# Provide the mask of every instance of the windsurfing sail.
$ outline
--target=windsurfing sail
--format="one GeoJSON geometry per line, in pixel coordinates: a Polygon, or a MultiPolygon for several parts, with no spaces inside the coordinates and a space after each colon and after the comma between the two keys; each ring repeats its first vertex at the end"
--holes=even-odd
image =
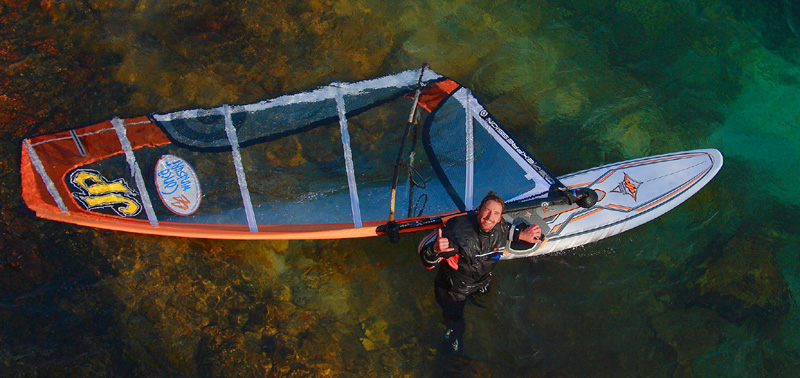
{"type": "Polygon", "coordinates": [[[418,99],[422,129],[420,140],[415,146],[413,163],[403,167],[414,180],[401,180],[397,189],[398,200],[397,214],[412,214],[412,218],[398,219],[398,223],[434,218],[473,209],[490,189],[511,201],[541,196],[559,182],[491,116],[470,90],[427,68],[420,79],[420,71],[411,70],[375,79],[349,83],[335,83],[313,90],[246,105],[231,105],[130,118],[115,118],[92,126],[23,140],[21,171],[24,201],[39,217],[93,227],[139,233],[187,237],[229,239],[319,239],[375,236],[387,221],[397,148],[401,141],[408,112],[418,86],[422,86],[418,99]]]}

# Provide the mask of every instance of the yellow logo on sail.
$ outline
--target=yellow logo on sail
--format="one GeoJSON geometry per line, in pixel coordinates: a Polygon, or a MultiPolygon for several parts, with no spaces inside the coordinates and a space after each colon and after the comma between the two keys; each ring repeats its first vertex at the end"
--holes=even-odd
{"type": "Polygon", "coordinates": [[[141,210],[141,205],[136,199],[137,193],[128,186],[124,179],[118,179],[110,182],[97,171],[88,169],[81,169],[73,172],[70,176],[70,181],[80,192],[73,192],[72,195],[82,206],[88,210],[95,211],[99,209],[110,208],[119,216],[128,217],[136,216],[141,210]]]}

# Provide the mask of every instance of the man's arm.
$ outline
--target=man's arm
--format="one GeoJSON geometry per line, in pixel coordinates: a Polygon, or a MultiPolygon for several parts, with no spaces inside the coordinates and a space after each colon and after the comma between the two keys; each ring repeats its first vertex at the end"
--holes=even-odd
{"type": "Polygon", "coordinates": [[[451,257],[456,253],[455,248],[451,247],[448,238],[442,236],[442,228],[438,229],[438,234],[435,240],[425,245],[420,251],[420,256],[424,266],[428,268],[432,268],[442,260],[451,257]]]}
{"type": "Polygon", "coordinates": [[[539,226],[534,224],[520,230],[519,226],[516,226],[513,231],[512,237],[512,241],[523,241],[528,243],[533,244],[541,242],[541,230],[539,226]]]}

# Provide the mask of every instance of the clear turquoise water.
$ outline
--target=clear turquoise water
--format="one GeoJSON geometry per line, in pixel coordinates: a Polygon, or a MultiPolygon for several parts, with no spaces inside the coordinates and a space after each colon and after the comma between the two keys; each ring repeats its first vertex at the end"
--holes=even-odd
{"type": "Polygon", "coordinates": [[[115,1],[0,3],[0,119],[2,133],[0,257],[0,376],[283,376],[792,377],[800,376],[800,315],[795,293],[800,292],[798,160],[800,155],[800,6],[797,2],[691,1],[499,1],[488,5],[480,1],[350,1],[266,2],[233,0],[222,4],[207,2],[115,1]],[[561,174],[629,158],[696,148],[718,148],[726,157],[725,167],[709,186],[664,217],[612,239],[554,255],[502,263],[497,269],[495,292],[482,300],[487,308],[468,306],[467,361],[439,357],[434,349],[443,331],[432,295],[433,273],[423,269],[414,255],[418,234],[392,245],[384,239],[292,242],[230,242],[158,238],[92,230],[37,219],[21,205],[18,170],[21,138],[88,125],[115,116],[128,116],[229,103],[248,103],[337,81],[355,81],[415,67],[423,61],[472,89],[488,109],[554,173],[561,174]]]}

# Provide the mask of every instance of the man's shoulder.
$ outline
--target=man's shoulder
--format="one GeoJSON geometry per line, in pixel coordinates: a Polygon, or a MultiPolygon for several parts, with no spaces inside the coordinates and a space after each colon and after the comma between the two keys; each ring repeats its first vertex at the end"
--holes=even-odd
{"type": "Polygon", "coordinates": [[[475,213],[474,215],[473,211],[468,213],[451,218],[446,222],[445,227],[447,229],[456,229],[461,228],[466,226],[470,226],[474,223],[471,218],[474,218],[475,213]]]}
{"type": "Polygon", "coordinates": [[[443,236],[449,238],[450,240],[463,247],[471,240],[476,237],[475,225],[469,214],[455,217],[448,220],[443,230],[443,236]]]}

